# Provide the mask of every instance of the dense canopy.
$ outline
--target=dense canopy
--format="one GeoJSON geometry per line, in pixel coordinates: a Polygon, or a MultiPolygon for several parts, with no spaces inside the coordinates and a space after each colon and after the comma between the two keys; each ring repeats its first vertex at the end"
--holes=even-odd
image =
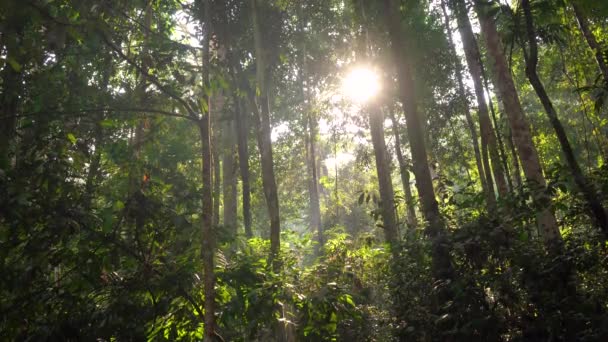
{"type": "Polygon", "coordinates": [[[17,341],[608,341],[608,1],[588,0],[4,0],[0,4],[0,340],[17,341]]]}

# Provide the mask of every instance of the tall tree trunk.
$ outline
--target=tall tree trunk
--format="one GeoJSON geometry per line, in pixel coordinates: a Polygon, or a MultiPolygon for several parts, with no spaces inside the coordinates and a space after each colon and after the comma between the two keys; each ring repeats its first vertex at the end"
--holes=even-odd
{"type": "MultiPolygon", "coordinates": [[[[458,92],[460,97],[464,102],[464,112],[473,146],[478,173],[483,192],[485,193],[487,197],[491,194],[493,200],[493,191],[489,190],[483,165],[478,141],[478,137],[476,127],[470,112],[469,104],[467,98],[467,94],[464,86],[462,72],[463,68],[460,59],[457,55],[451,31],[449,17],[446,8],[445,0],[443,0],[441,4],[444,19],[444,23],[447,35],[450,51],[455,59],[455,71],[458,84],[458,92]]],[[[491,199],[488,205],[492,203],[491,199]]]]}
{"type": "Polygon", "coordinates": [[[316,117],[309,108],[307,117],[308,127],[308,153],[309,157],[308,164],[309,162],[308,169],[310,178],[309,183],[310,206],[311,224],[312,229],[317,232],[319,245],[323,247],[324,239],[321,217],[319,191],[319,185],[317,169],[316,144],[317,130],[316,117]]]}
{"type": "Polygon", "coordinates": [[[604,80],[608,82],[608,66],[604,58],[603,54],[602,49],[595,36],[583,11],[580,7],[576,2],[576,0],[571,0],[570,2],[574,10],[575,15],[580,29],[583,34],[587,43],[594,54],[596,62],[604,78],[604,80]]]}
{"type": "Polygon", "coordinates": [[[302,2],[298,2],[298,29],[301,50],[300,59],[302,96],[304,104],[304,114],[307,128],[308,128],[306,140],[307,170],[309,174],[309,179],[308,183],[309,191],[310,223],[311,230],[317,232],[319,247],[323,246],[324,242],[324,238],[321,219],[319,192],[319,185],[317,169],[316,143],[317,141],[317,118],[311,104],[312,98],[310,95],[310,87],[308,75],[306,39],[304,28],[305,20],[302,7],[302,2]]]}
{"type": "Polygon", "coordinates": [[[546,183],[538,155],[531,136],[530,129],[524,114],[503,50],[494,19],[486,13],[487,7],[479,0],[475,0],[475,7],[479,18],[482,34],[484,38],[488,52],[492,59],[494,64],[493,70],[498,87],[510,125],[513,137],[526,179],[532,188],[533,199],[539,209],[537,213],[537,223],[539,227],[539,231],[546,244],[552,246],[562,240],[555,217],[552,210],[551,199],[547,192],[546,183]]]}
{"type": "Polygon", "coordinates": [[[488,104],[492,118],[492,120],[494,127],[494,131],[496,135],[498,148],[499,149],[500,157],[507,182],[508,187],[509,191],[513,189],[513,185],[512,183],[504,145],[499,127],[496,113],[491,95],[489,88],[486,74],[484,66],[482,60],[481,65],[482,74],[483,78],[485,93],[488,99],[488,104]]]}
{"type": "Polygon", "coordinates": [[[19,52],[19,44],[22,34],[22,28],[18,28],[13,31],[12,27],[6,30],[4,39],[6,46],[6,58],[9,62],[5,64],[1,74],[2,78],[2,92],[0,98],[0,170],[7,170],[10,168],[11,160],[10,148],[12,144],[15,133],[15,128],[19,103],[19,96],[21,92],[21,70],[23,67],[23,61],[19,52]]]}
{"type": "Polygon", "coordinates": [[[212,212],[212,223],[214,227],[218,227],[220,224],[220,219],[222,215],[220,215],[220,206],[221,184],[221,161],[219,148],[220,150],[219,141],[222,139],[218,129],[213,129],[217,127],[217,118],[215,118],[210,121],[214,124],[210,126],[211,142],[211,152],[212,174],[212,212]]]}
{"type": "Polygon", "coordinates": [[[433,271],[435,278],[440,279],[453,278],[453,267],[451,261],[449,244],[446,237],[445,224],[440,214],[438,204],[436,200],[429,168],[421,120],[419,116],[414,90],[414,86],[410,61],[402,36],[399,3],[395,0],[384,0],[384,13],[388,27],[395,67],[396,66],[400,92],[400,99],[404,110],[412,157],[413,171],[424,217],[428,222],[426,233],[431,238],[433,253],[433,271]]]}
{"type": "Polygon", "coordinates": [[[399,125],[394,113],[390,111],[389,115],[392,122],[392,128],[395,141],[395,149],[400,171],[406,207],[407,211],[406,218],[408,226],[413,227],[417,226],[417,221],[415,209],[415,205],[411,189],[410,181],[409,168],[403,156],[401,148],[401,141],[399,131],[399,125]]]}
{"type": "MultiPolygon", "coordinates": [[[[258,143],[261,156],[262,180],[270,221],[271,260],[276,261],[280,248],[280,222],[278,194],[274,171],[274,167],[271,137],[271,129],[268,94],[268,84],[270,74],[267,62],[269,50],[264,45],[264,33],[260,21],[261,3],[265,0],[251,0],[256,62],[256,80],[257,86],[256,93],[257,97],[258,129],[258,143]]],[[[274,261],[275,269],[278,267],[278,263],[274,261]]]]}
{"type": "Polygon", "coordinates": [[[229,230],[231,237],[236,237],[237,231],[237,167],[235,157],[235,128],[232,114],[229,119],[223,121],[223,128],[222,169],[223,211],[223,223],[225,228],[229,230]]]}
{"type": "MultiPolygon", "coordinates": [[[[212,183],[212,164],[211,141],[211,112],[212,106],[210,97],[208,92],[204,90],[203,99],[207,104],[207,111],[200,120],[199,127],[201,141],[202,173],[203,188],[202,191],[202,240],[201,249],[203,265],[204,314],[204,342],[210,342],[214,341],[216,336],[215,305],[215,278],[214,267],[215,233],[213,227],[213,206],[212,183]]],[[[211,87],[210,80],[210,37],[212,33],[211,12],[211,0],[202,0],[203,2],[201,17],[203,22],[202,24],[205,29],[202,45],[202,61],[203,69],[202,73],[203,88],[210,91],[211,87]]]]}
{"type": "Polygon", "coordinates": [[[237,107],[236,115],[237,115],[236,121],[237,133],[238,161],[242,184],[242,208],[244,224],[245,234],[247,238],[253,237],[252,228],[251,203],[250,184],[249,156],[248,143],[249,132],[248,121],[248,116],[241,100],[237,97],[235,97],[235,103],[237,107]]]}
{"type": "MultiPolygon", "coordinates": [[[[487,148],[492,165],[490,173],[488,162],[484,160],[484,167],[488,184],[488,188],[493,191],[491,184],[493,184],[492,178],[493,173],[499,195],[504,196],[508,193],[508,189],[505,180],[496,142],[496,137],[489,116],[488,108],[486,103],[483,84],[481,58],[478,45],[471,27],[471,25],[464,0],[455,0],[454,7],[463,44],[468,67],[473,80],[474,87],[477,100],[482,144],[482,149],[487,148]]],[[[482,151],[482,157],[487,160],[487,153],[482,151]]]]}
{"type": "Polygon", "coordinates": [[[528,51],[524,50],[524,54],[526,65],[526,74],[535,91],[537,94],[554,129],[567,163],[575,181],[588,205],[592,219],[594,219],[601,230],[608,238],[608,217],[605,210],[602,205],[597,191],[584,175],[577,161],[563,126],[551,101],[537,72],[538,58],[538,50],[536,32],[534,26],[529,0],[522,0],[521,5],[524,12],[528,45],[528,51]]]}
{"type": "Polygon", "coordinates": [[[375,157],[377,174],[379,183],[380,201],[380,207],[382,214],[384,234],[386,242],[392,245],[396,244],[400,240],[398,231],[397,222],[395,214],[394,193],[391,177],[390,163],[387,152],[384,134],[384,117],[378,103],[373,103],[368,106],[370,130],[375,157]]]}

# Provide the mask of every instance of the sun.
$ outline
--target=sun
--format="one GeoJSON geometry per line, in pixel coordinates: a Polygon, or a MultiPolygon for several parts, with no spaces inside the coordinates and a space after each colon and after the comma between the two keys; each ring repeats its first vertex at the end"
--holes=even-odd
{"type": "Polygon", "coordinates": [[[351,70],[349,74],[342,79],[342,93],[352,101],[361,104],[366,102],[378,94],[381,88],[379,78],[376,72],[372,69],[368,67],[358,67],[351,70]]]}

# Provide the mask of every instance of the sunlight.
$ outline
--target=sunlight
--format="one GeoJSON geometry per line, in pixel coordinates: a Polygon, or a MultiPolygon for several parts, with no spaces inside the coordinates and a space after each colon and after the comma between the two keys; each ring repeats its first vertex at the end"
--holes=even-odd
{"type": "Polygon", "coordinates": [[[350,99],[351,101],[359,103],[364,103],[377,95],[381,87],[377,73],[369,67],[357,67],[350,72],[342,81],[342,93],[350,99]]]}

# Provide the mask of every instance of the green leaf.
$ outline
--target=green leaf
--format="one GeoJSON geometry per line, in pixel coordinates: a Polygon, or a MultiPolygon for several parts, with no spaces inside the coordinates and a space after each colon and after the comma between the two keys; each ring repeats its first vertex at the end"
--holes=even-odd
{"type": "Polygon", "coordinates": [[[73,144],[75,144],[77,141],[77,139],[74,134],[70,133],[66,133],[68,134],[66,136],[69,141],[73,144]]]}
{"type": "Polygon", "coordinates": [[[23,66],[14,59],[15,58],[8,57],[7,60],[8,64],[15,70],[13,71],[20,72],[22,68],[22,67],[23,66]]]}

